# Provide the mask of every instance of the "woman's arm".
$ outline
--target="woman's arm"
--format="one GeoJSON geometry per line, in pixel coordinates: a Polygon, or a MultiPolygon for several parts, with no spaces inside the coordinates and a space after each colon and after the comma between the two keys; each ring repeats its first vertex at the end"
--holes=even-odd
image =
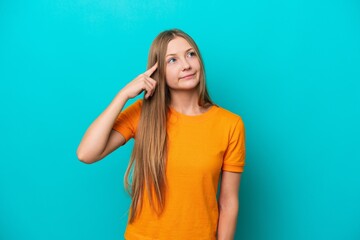
{"type": "Polygon", "coordinates": [[[133,98],[140,94],[144,90],[146,90],[145,98],[150,98],[156,88],[156,81],[150,77],[157,68],[157,63],[155,65],[142,74],[141,74],[124,87],[115,97],[108,107],[96,119],[89,127],[85,133],[79,145],[76,153],[79,160],[85,163],[93,163],[103,158],[117,148],[125,143],[125,138],[119,133],[111,129],[112,128],[117,117],[123,108],[128,99],[133,98]]]}
{"type": "Polygon", "coordinates": [[[240,181],[241,177],[241,173],[224,171],[222,173],[220,194],[219,199],[219,218],[217,236],[217,240],[233,240],[235,235],[239,205],[239,198],[238,200],[240,181]]]}
{"type": "Polygon", "coordinates": [[[79,160],[85,163],[89,164],[100,160],[103,156],[101,157],[102,152],[106,149],[107,141],[112,143],[113,148],[121,146],[125,143],[125,138],[121,134],[111,133],[112,130],[112,127],[119,113],[120,113],[128,99],[126,95],[121,91],[120,91],[113,100],[110,104],[96,119],[88,128],[85,133],[79,145],[76,153],[79,160]],[[109,138],[110,132],[112,136],[111,142],[109,138]]]}

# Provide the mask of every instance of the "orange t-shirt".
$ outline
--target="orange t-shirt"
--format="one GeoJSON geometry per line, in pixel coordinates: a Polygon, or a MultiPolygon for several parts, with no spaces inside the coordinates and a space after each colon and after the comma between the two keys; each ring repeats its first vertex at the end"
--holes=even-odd
{"type": "MultiPolygon", "coordinates": [[[[168,122],[168,154],[166,168],[166,177],[168,186],[164,213],[159,218],[151,209],[146,192],[145,193],[142,211],[140,215],[132,224],[128,223],[124,236],[126,240],[215,240],[219,215],[217,198],[218,182],[221,171],[242,172],[245,161],[245,136],[244,125],[241,117],[225,109],[214,105],[205,113],[194,116],[183,115],[170,107],[168,122]]],[[[136,135],[136,129],[141,113],[142,100],[138,100],[121,112],[114,123],[113,129],[121,133],[127,141],[136,135]]]]}

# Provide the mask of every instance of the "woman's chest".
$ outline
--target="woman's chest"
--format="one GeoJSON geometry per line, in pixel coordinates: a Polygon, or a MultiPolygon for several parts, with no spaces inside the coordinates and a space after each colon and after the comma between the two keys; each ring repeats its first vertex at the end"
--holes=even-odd
{"type": "Polygon", "coordinates": [[[220,127],[215,125],[205,126],[198,125],[198,126],[181,125],[168,129],[168,154],[167,169],[171,171],[176,171],[177,174],[187,174],[191,173],[198,174],[204,173],[205,174],[213,173],[218,174],[223,164],[223,156],[228,144],[226,131],[220,127]]]}

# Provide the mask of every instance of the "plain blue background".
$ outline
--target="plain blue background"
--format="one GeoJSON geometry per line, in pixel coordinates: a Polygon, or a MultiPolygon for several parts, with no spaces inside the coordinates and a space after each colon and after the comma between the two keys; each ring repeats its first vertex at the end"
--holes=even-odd
{"type": "Polygon", "coordinates": [[[76,158],[76,149],[86,129],[108,105],[119,90],[146,68],[147,54],[152,41],[161,30],[177,27],[189,33],[198,44],[204,58],[210,94],[216,103],[242,116],[247,130],[247,163],[241,184],[239,214],[236,239],[247,240],[360,239],[360,159],[359,155],[360,89],[360,5],[358,1],[325,0],[283,1],[279,0],[239,1],[176,1],[54,0],[3,0],[0,4],[0,98],[1,102],[0,209],[0,240],[90,239],[123,239],[130,199],[123,187],[123,178],[131,152],[133,141],[96,164],[86,165],[76,158]]]}

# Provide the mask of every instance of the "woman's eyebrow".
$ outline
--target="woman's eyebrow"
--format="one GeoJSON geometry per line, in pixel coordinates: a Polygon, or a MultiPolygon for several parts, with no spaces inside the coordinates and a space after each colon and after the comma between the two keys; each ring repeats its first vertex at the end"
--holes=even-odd
{"type": "MultiPolygon", "coordinates": [[[[172,55],[176,55],[176,53],[174,53],[166,55],[166,57],[172,55]]],[[[185,51],[186,52],[193,49],[194,48],[190,48],[185,51]]]]}

